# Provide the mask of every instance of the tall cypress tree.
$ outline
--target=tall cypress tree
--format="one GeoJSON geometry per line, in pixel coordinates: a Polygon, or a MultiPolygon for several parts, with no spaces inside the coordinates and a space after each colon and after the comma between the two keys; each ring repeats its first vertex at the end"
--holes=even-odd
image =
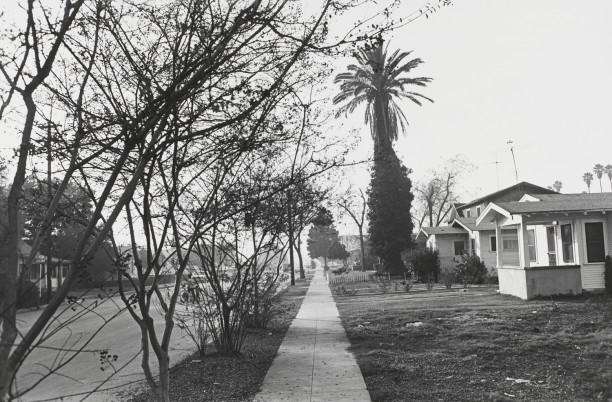
{"type": "Polygon", "coordinates": [[[368,198],[369,240],[373,253],[381,258],[384,269],[392,274],[401,274],[405,269],[401,256],[402,251],[408,249],[412,244],[411,236],[413,228],[410,210],[413,197],[411,190],[412,184],[408,176],[409,172],[402,164],[389,144],[388,147],[379,147],[375,156],[373,168],[371,174],[371,182],[368,191],[368,198]]]}
{"type": "Polygon", "coordinates": [[[410,213],[412,199],[411,182],[408,176],[409,170],[401,164],[393,149],[392,144],[398,137],[398,132],[404,132],[408,122],[397,100],[404,98],[420,105],[422,100],[434,101],[422,95],[408,90],[409,86],[418,86],[423,87],[432,80],[426,77],[411,78],[404,75],[423,62],[419,58],[406,61],[410,53],[396,51],[389,56],[381,41],[355,53],[357,64],[348,65],[348,72],[336,75],[335,82],[340,83],[341,92],[333,98],[334,103],[343,103],[335,116],[352,113],[361,103],[365,105],[365,122],[370,125],[371,133],[374,140],[374,163],[368,195],[369,217],[369,235],[373,253],[382,259],[385,270],[392,273],[400,273],[405,269],[401,257],[401,252],[410,247],[413,226],[410,213]]]}

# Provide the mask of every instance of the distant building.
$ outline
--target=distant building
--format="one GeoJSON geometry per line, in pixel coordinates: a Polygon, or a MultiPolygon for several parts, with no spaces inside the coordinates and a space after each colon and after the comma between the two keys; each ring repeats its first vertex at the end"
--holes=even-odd
{"type": "MultiPolygon", "coordinates": [[[[27,280],[37,285],[40,291],[47,288],[47,267],[48,257],[38,252],[31,259],[32,247],[22,241],[19,246],[19,261],[18,274],[27,280]],[[25,264],[30,262],[26,270],[25,264]]],[[[70,267],[71,262],[67,260],[62,260],[55,258],[51,258],[51,285],[52,289],[57,289],[67,275],[70,267]]]]}

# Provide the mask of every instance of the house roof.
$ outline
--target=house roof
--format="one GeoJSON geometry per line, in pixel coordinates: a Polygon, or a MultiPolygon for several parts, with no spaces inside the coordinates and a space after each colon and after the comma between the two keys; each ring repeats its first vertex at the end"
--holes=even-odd
{"type": "Polygon", "coordinates": [[[450,224],[453,226],[458,225],[466,229],[471,231],[484,230],[495,230],[495,225],[491,222],[484,222],[477,227],[476,222],[477,218],[475,217],[465,218],[467,217],[458,217],[450,224]]]}
{"type": "Polygon", "coordinates": [[[457,210],[462,210],[474,206],[493,200],[507,193],[514,191],[525,191],[525,193],[529,193],[541,195],[542,194],[558,194],[556,191],[545,188],[523,181],[523,182],[517,184],[498,191],[464,204],[460,206],[456,206],[457,210]]]}
{"type": "Polygon", "coordinates": [[[529,195],[524,201],[520,201],[497,203],[491,203],[485,210],[482,215],[478,218],[477,222],[479,229],[485,223],[485,217],[495,213],[501,214],[506,216],[527,214],[546,213],[580,212],[599,211],[612,211],[612,193],[588,194],[583,193],[579,194],[569,194],[529,195]]]}
{"type": "Polygon", "coordinates": [[[568,194],[546,195],[533,196],[541,201],[508,202],[504,203],[496,203],[499,207],[511,214],[539,213],[540,212],[572,212],[595,211],[601,211],[612,210],[612,193],[602,193],[598,194],[568,194]]]}
{"type": "Polygon", "coordinates": [[[423,227],[420,232],[423,232],[426,236],[444,234],[465,234],[466,230],[461,228],[457,228],[452,226],[440,226],[438,227],[423,227]]]}

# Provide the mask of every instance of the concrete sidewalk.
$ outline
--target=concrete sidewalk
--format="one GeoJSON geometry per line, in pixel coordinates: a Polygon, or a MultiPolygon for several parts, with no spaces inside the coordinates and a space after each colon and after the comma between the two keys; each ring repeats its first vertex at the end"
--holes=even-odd
{"type": "Polygon", "coordinates": [[[297,315],[291,325],[265,378],[260,391],[253,400],[258,402],[279,401],[351,401],[358,402],[370,400],[363,377],[354,357],[347,349],[350,345],[340,321],[339,314],[322,270],[317,270],[297,315]]]}

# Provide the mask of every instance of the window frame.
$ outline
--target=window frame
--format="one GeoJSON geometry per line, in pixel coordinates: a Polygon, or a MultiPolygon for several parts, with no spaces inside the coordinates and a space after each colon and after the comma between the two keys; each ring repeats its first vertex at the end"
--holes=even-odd
{"type": "Polygon", "coordinates": [[[575,242],[575,235],[574,224],[570,221],[559,222],[559,232],[560,252],[561,262],[564,264],[571,265],[576,264],[576,251],[574,246],[575,242]],[[570,249],[572,253],[572,257],[571,261],[566,259],[563,237],[563,227],[570,225],[570,230],[571,238],[570,245],[571,245],[570,249]]]}
{"type": "Polygon", "coordinates": [[[606,255],[608,255],[607,244],[607,228],[606,221],[601,219],[590,219],[582,221],[582,229],[583,246],[585,259],[584,264],[604,264],[606,255]],[[603,246],[603,261],[590,261],[588,251],[587,232],[586,228],[587,224],[597,224],[597,223],[601,224],[602,232],[603,240],[602,238],[603,246]]]}
{"type": "Polygon", "coordinates": [[[496,234],[491,234],[489,237],[489,251],[492,252],[497,252],[497,238],[496,234]]]}
{"type": "Polygon", "coordinates": [[[537,264],[537,239],[536,232],[535,228],[531,227],[533,228],[528,228],[526,229],[527,237],[527,245],[529,256],[529,261],[532,262],[536,262],[537,264]],[[533,233],[533,244],[530,244],[530,240],[529,233],[533,233]],[[532,256],[532,252],[533,250],[533,254],[532,256]]]}
{"type": "Polygon", "coordinates": [[[453,255],[456,256],[460,256],[466,253],[466,247],[465,240],[453,240],[453,255]],[[458,243],[462,243],[463,251],[460,253],[458,255],[456,245],[458,243]]]}

